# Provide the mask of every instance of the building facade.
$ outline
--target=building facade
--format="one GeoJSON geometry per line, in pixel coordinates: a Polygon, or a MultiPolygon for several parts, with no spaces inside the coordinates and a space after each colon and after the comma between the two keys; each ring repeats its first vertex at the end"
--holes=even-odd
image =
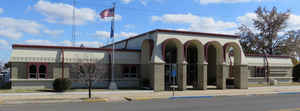
{"type": "Polygon", "coordinates": [[[116,50],[115,53],[115,66],[111,67],[112,60],[111,53],[112,44],[99,48],[74,47],[58,46],[17,45],[13,45],[13,51],[10,59],[11,67],[12,82],[13,88],[38,87],[51,87],[52,82],[55,78],[64,77],[70,78],[73,82],[73,87],[79,87],[82,85],[76,80],[79,79],[74,72],[75,69],[70,66],[80,62],[79,59],[87,59],[99,62],[101,67],[105,67],[103,70],[105,76],[95,84],[95,87],[107,88],[111,77],[111,70],[113,67],[115,74],[115,80],[119,88],[137,88],[146,84],[154,90],[159,91],[168,90],[172,84],[176,84],[179,90],[185,90],[189,88],[206,90],[208,85],[212,85],[219,89],[226,89],[229,85],[235,88],[242,89],[248,88],[248,84],[255,83],[263,83],[267,81],[274,80],[281,82],[291,82],[292,78],[292,69],[293,65],[290,58],[285,56],[276,56],[248,55],[243,52],[239,42],[239,37],[234,35],[193,32],[157,29],[152,31],[141,34],[115,43],[116,50]]]}

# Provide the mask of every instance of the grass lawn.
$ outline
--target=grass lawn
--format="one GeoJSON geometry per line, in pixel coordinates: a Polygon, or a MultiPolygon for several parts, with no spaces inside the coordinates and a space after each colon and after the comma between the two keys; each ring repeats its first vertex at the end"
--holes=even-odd
{"type": "MultiPolygon", "coordinates": [[[[50,89],[0,89],[0,93],[32,93],[47,92],[54,92],[54,90],[50,89]]],[[[67,90],[66,92],[88,92],[88,89],[69,89],[71,90],[67,90]]],[[[99,92],[108,91],[112,91],[108,89],[92,89],[92,92],[99,92]]],[[[118,89],[121,90],[139,90],[137,89],[118,89]]]]}

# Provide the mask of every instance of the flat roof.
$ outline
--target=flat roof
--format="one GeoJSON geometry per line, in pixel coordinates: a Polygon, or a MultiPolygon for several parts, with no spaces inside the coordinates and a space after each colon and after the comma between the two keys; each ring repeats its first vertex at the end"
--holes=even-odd
{"type": "MultiPolygon", "coordinates": [[[[128,38],[114,43],[116,44],[126,41],[133,39],[138,38],[149,33],[157,32],[161,32],[176,33],[187,34],[202,35],[215,36],[224,37],[235,38],[239,38],[239,36],[235,35],[225,34],[209,33],[200,32],[186,31],[175,30],[161,29],[157,29],[147,32],[131,37],[128,38]]],[[[108,47],[112,45],[113,44],[109,44],[104,46],[102,47],[108,47]]]]}
{"type": "MultiPolygon", "coordinates": [[[[13,50],[15,48],[41,48],[56,49],[70,49],[85,50],[92,50],[107,51],[112,51],[112,49],[110,48],[97,48],[85,47],[81,47],[65,46],[58,46],[42,45],[35,45],[19,44],[13,44],[12,46],[13,50]]],[[[134,49],[115,49],[115,51],[123,51],[136,52],[140,52],[140,50],[134,49]]]]}

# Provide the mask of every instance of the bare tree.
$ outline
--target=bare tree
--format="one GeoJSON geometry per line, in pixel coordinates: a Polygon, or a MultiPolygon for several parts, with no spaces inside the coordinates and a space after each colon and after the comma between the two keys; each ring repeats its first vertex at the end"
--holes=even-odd
{"type": "Polygon", "coordinates": [[[3,67],[5,67],[4,63],[1,59],[0,62],[0,72],[6,68],[3,67]]]}
{"type": "Polygon", "coordinates": [[[289,31],[285,33],[284,37],[285,39],[280,42],[279,45],[281,48],[279,50],[284,53],[296,59],[298,58],[299,60],[300,50],[300,30],[295,31],[293,30],[291,31],[289,31]]]}
{"type": "Polygon", "coordinates": [[[241,41],[240,42],[243,47],[243,50],[247,53],[265,53],[262,51],[264,51],[268,54],[272,55],[273,54],[280,54],[283,52],[276,52],[274,53],[275,50],[280,51],[278,49],[281,43],[280,42],[282,41],[283,37],[278,36],[278,33],[287,27],[287,23],[286,22],[290,15],[289,10],[285,12],[277,12],[277,8],[273,7],[271,11],[270,11],[265,8],[258,7],[256,11],[255,12],[257,16],[257,18],[253,20],[253,24],[256,30],[250,30],[252,29],[248,27],[250,26],[243,25],[239,28],[240,32],[239,33],[241,37],[241,41]]]}
{"type": "Polygon", "coordinates": [[[99,60],[98,59],[90,58],[87,56],[83,57],[85,58],[78,58],[76,62],[71,65],[72,75],[76,77],[72,77],[72,78],[76,78],[75,82],[76,81],[87,86],[88,88],[89,94],[89,98],[91,98],[91,89],[93,88],[94,84],[102,82],[108,77],[109,69],[108,71],[108,66],[109,65],[105,64],[99,60]]]}

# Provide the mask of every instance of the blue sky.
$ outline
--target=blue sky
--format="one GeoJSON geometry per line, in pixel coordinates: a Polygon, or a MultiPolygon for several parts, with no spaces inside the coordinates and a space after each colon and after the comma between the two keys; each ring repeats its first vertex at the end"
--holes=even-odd
{"type": "MultiPolygon", "coordinates": [[[[251,25],[251,19],[255,19],[254,10],[259,6],[270,8],[275,6],[281,11],[291,10],[291,16],[287,23],[289,25],[287,30],[295,30],[300,29],[300,13],[299,0],[81,0],[76,0],[76,46],[83,44],[90,47],[98,47],[107,43],[109,34],[110,26],[109,18],[104,20],[99,18],[99,13],[103,10],[111,7],[113,1],[117,3],[116,12],[117,16],[115,33],[117,41],[123,39],[148,31],[159,28],[166,29],[183,30],[217,33],[233,34],[237,32],[237,28],[242,24],[251,25]]],[[[11,51],[11,44],[28,44],[51,45],[62,45],[67,46],[71,45],[72,31],[72,0],[1,0],[0,7],[0,61],[8,61],[11,51]]]]}

